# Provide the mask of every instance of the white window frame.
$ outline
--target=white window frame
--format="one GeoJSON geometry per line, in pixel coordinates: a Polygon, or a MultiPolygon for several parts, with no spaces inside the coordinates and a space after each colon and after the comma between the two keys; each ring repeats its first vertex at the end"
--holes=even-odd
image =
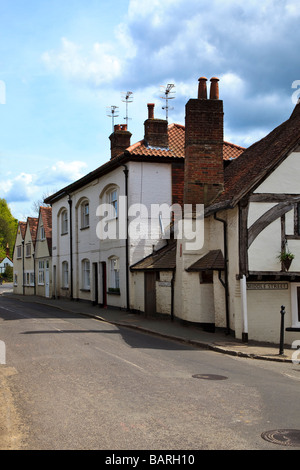
{"type": "Polygon", "coordinates": [[[64,288],[68,288],[69,286],[69,268],[67,260],[62,263],[62,287],[64,288]]]}
{"type": "Polygon", "coordinates": [[[84,259],[83,261],[82,259],[82,289],[85,290],[90,290],[90,262],[88,259],[84,259]]]}
{"type": "Polygon", "coordinates": [[[110,217],[113,218],[117,218],[118,216],[118,189],[116,188],[112,188],[108,191],[107,195],[107,199],[108,203],[111,207],[111,212],[110,217]]]}
{"type": "MultiPolygon", "coordinates": [[[[297,288],[299,288],[299,299],[300,297],[300,283],[291,283],[291,297],[292,317],[292,327],[296,327],[299,328],[300,326],[300,312],[298,308],[298,301],[297,288]]],[[[300,306],[300,301],[299,304],[300,306]]]]}
{"type": "Polygon", "coordinates": [[[61,234],[63,235],[68,233],[68,212],[66,209],[62,211],[61,218],[61,234]]]}
{"type": "Polygon", "coordinates": [[[45,266],[44,261],[39,261],[38,266],[38,285],[44,285],[45,283],[45,279],[44,268],[45,266]]]}
{"type": "Polygon", "coordinates": [[[89,226],[89,203],[88,201],[84,201],[81,205],[81,228],[88,228],[89,226]]]}
{"type": "Polygon", "coordinates": [[[110,266],[109,285],[109,289],[120,289],[120,285],[119,268],[119,258],[115,257],[111,257],[109,261],[110,261],[110,266]]]}

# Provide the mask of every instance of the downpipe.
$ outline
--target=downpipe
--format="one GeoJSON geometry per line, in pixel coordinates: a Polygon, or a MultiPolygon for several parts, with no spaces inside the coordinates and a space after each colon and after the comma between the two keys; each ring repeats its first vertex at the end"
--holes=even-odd
{"type": "Polygon", "coordinates": [[[224,258],[225,264],[224,268],[225,278],[225,283],[221,278],[221,271],[219,271],[219,279],[221,282],[225,290],[225,297],[226,319],[226,334],[229,335],[230,333],[230,329],[229,306],[229,298],[228,275],[228,251],[227,228],[227,221],[218,217],[217,216],[215,212],[214,215],[214,219],[222,223],[223,225],[224,248],[224,258]]]}

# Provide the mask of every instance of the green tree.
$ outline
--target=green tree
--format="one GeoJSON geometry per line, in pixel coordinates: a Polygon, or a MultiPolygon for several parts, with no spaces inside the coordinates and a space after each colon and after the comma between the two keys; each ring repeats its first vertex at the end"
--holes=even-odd
{"type": "Polygon", "coordinates": [[[13,217],[5,199],[0,198],[0,257],[5,257],[6,253],[6,249],[7,243],[9,246],[9,253],[12,258],[12,256],[15,241],[18,223],[17,219],[13,217]]]}

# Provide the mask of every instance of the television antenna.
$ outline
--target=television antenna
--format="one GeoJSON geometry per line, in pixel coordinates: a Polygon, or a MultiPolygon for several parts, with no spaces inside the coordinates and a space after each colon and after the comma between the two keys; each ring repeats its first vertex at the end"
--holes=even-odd
{"type": "Polygon", "coordinates": [[[115,117],[116,117],[120,116],[117,114],[118,112],[119,107],[117,106],[112,105],[109,109],[108,107],[107,114],[108,112],[107,116],[112,118],[112,132],[114,132],[114,121],[115,117]]]}
{"type": "Polygon", "coordinates": [[[127,93],[123,92],[122,95],[122,101],[126,103],[126,117],[124,118],[126,121],[127,129],[128,127],[128,122],[130,118],[128,116],[128,104],[133,102],[133,93],[130,91],[125,92],[127,93]]]}
{"type": "Polygon", "coordinates": [[[169,110],[175,109],[172,106],[170,109],[169,104],[169,100],[175,98],[175,96],[173,96],[169,95],[176,92],[172,91],[172,89],[176,86],[173,84],[167,84],[166,88],[165,86],[164,89],[164,96],[161,96],[162,99],[165,99],[166,103],[166,105],[161,108],[165,110],[166,110],[166,119],[168,122],[168,114],[169,110]]]}

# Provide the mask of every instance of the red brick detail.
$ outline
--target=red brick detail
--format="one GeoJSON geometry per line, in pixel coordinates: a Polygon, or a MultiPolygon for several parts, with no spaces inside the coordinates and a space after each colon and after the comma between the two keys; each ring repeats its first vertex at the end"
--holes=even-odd
{"type": "Polygon", "coordinates": [[[181,207],[183,207],[183,203],[184,183],[184,164],[174,163],[172,165],[172,204],[180,204],[181,207]]]}
{"type": "Polygon", "coordinates": [[[130,140],[132,135],[127,129],[127,125],[115,125],[114,127],[114,131],[110,136],[109,138],[111,142],[111,159],[115,158],[117,156],[123,152],[129,147],[130,147],[130,140]]]}
{"type": "Polygon", "coordinates": [[[223,189],[224,180],[223,163],[223,102],[220,100],[190,99],[186,106],[185,145],[185,165],[184,188],[184,204],[203,204],[208,205],[214,200],[223,189]]]}

